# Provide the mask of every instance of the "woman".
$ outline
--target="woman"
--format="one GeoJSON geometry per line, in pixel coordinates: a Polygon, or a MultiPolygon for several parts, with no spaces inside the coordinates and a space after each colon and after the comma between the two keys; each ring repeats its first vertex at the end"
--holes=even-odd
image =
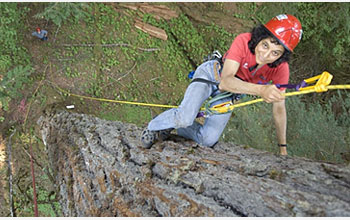
{"type": "MultiPolygon", "coordinates": [[[[287,123],[285,104],[283,93],[285,89],[279,89],[273,84],[287,84],[289,79],[289,67],[288,63],[289,57],[299,42],[302,36],[302,28],[298,19],[291,15],[282,14],[273,18],[268,22],[253,29],[251,33],[244,33],[237,36],[234,40],[230,48],[225,54],[223,58],[223,67],[221,73],[215,74],[218,61],[214,60],[208,61],[200,65],[195,71],[194,78],[200,78],[221,83],[217,86],[213,84],[198,82],[194,82],[189,85],[185,93],[183,100],[178,108],[166,111],[159,115],[151,121],[141,135],[141,140],[145,148],[148,148],[159,139],[165,139],[172,129],[177,129],[177,134],[186,138],[191,139],[204,146],[211,147],[217,143],[232,113],[212,115],[206,119],[204,124],[202,125],[194,121],[200,108],[205,100],[221,92],[228,91],[234,93],[256,95],[260,96],[268,103],[273,103],[273,116],[275,123],[277,137],[281,155],[287,155],[286,133],[287,123]]],[[[224,102],[229,101],[229,98],[217,101],[214,105],[224,102]]]]}

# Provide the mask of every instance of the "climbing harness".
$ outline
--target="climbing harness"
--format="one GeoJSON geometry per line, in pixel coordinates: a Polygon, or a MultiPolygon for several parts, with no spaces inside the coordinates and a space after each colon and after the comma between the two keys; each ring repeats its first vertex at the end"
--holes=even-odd
{"type": "MultiPolygon", "coordinates": [[[[214,65],[213,69],[215,81],[208,80],[203,78],[194,78],[191,82],[191,83],[196,82],[200,82],[213,85],[217,87],[217,89],[212,93],[214,94],[219,90],[218,88],[220,79],[220,75],[223,67],[222,56],[219,51],[215,50],[210,54],[206,57],[205,57],[203,61],[206,62],[211,60],[215,60],[218,61],[214,63],[214,65]]],[[[228,103],[233,103],[237,101],[242,98],[245,94],[239,94],[228,92],[221,92],[223,93],[219,93],[214,96],[207,102],[205,104],[204,110],[202,110],[197,114],[197,118],[202,117],[207,117],[213,114],[217,114],[217,112],[212,110],[210,107],[212,104],[219,100],[224,99],[230,98],[230,102],[228,103]]],[[[191,80],[192,79],[195,71],[191,71],[188,76],[191,80]]],[[[224,104],[220,104],[216,106],[224,106],[228,104],[226,103],[224,104]]],[[[225,113],[229,113],[233,111],[234,110],[230,111],[225,112],[225,113]]]]}
{"type": "MultiPolygon", "coordinates": [[[[229,98],[232,99],[228,102],[231,103],[235,103],[233,102],[240,99],[240,95],[239,94],[235,94],[230,92],[224,92],[215,96],[206,103],[204,108],[206,109],[203,111],[202,112],[204,113],[204,117],[206,117],[213,114],[217,114],[216,113],[215,109],[210,108],[211,105],[217,101],[223,99],[229,98]]],[[[224,106],[227,104],[221,103],[223,104],[213,105],[216,106],[224,106]]],[[[224,113],[229,113],[233,111],[234,110],[229,110],[226,112],[224,113]]]]}

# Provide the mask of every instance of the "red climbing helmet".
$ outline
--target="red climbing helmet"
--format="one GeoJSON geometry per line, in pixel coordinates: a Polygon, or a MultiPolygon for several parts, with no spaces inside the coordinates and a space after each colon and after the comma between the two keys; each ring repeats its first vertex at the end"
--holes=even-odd
{"type": "Polygon", "coordinates": [[[36,31],[40,31],[42,30],[38,27],[37,26],[36,31]]]}
{"type": "Polygon", "coordinates": [[[292,52],[297,45],[301,39],[302,35],[302,27],[300,22],[297,18],[292,15],[288,14],[282,14],[273,18],[268,22],[264,25],[280,42],[285,48],[292,52]]]}

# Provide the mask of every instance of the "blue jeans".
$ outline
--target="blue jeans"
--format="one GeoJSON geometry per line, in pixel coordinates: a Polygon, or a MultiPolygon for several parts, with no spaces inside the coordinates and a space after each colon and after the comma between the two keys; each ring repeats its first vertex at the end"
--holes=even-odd
{"type": "MultiPolygon", "coordinates": [[[[205,121],[203,125],[195,121],[197,115],[204,101],[210,97],[219,93],[217,86],[201,82],[193,82],[188,86],[183,99],[179,107],[168,110],[162,113],[152,120],[148,125],[148,129],[153,131],[173,128],[177,129],[177,134],[183,137],[193,140],[199,144],[210,147],[217,143],[226,125],[230,118],[232,113],[221,114],[217,115],[211,115],[205,119],[205,121]]],[[[203,78],[208,80],[215,81],[214,70],[214,66],[215,60],[211,60],[200,65],[196,70],[193,78],[203,78]]],[[[231,100],[230,98],[226,98],[213,103],[212,106],[231,100]]]]}

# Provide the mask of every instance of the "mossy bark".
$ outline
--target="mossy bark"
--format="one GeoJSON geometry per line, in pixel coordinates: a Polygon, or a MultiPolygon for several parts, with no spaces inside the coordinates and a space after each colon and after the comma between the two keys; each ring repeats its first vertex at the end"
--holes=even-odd
{"type": "Polygon", "coordinates": [[[350,216],[350,171],[349,167],[287,156],[281,156],[228,143],[219,143],[213,148],[202,147],[193,142],[173,135],[170,140],[157,143],[150,149],[143,149],[139,141],[140,128],[130,124],[102,120],[91,116],[62,111],[58,112],[51,111],[42,116],[38,122],[43,140],[47,147],[52,167],[55,171],[57,186],[60,190],[62,208],[64,216],[350,216]]]}

